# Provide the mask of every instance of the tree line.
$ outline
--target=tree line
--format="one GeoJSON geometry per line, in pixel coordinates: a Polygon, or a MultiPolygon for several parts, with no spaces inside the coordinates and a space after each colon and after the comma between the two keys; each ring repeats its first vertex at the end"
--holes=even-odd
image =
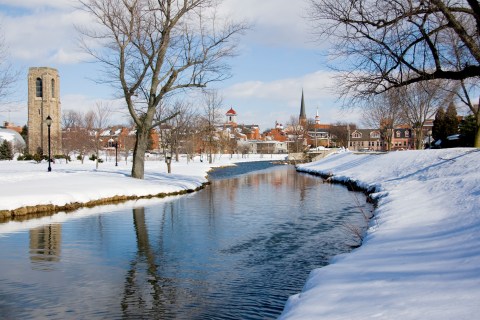
{"type": "MultiPolygon", "coordinates": [[[[308,0],[310,4],[310,17],[320,41],[330,40],[334,58],[331,66],[337,73],[337,94],[344,99],[346,108],[362,107],[368,119],[376,119],[376,124],[387,136],[392,127],[401,122],[410,124],[415,133],[417,147],[423,142],[422,124],[441,107],[457,101],[469,110],[475,133],[474,146],[480,148],[480,109],[471,96],[478,94],[478,79],[480,74],[480,6],[477,0],[394,0],[379,1],[369,0],[308,0]]],[[[218,7],[220,1],[200,0],[79,0],[82,9],[90,15],[95,23],[77,27],[82,37],[81,45],[103,68],[105,78],[96,81],[112,85],[123,99],[136,130],[133,151],[132,177],[142,179],[144,175],[144,163],[151,130],[169,124],[170,120],[182,123],[180,105],[167,107],[169,99],[176,95],[183,95],[192,90],[203,90],[213,82],[225,80],[230,76],[227,60],[235,55],[240,36],[251,27],[247,23],[232,20],[219,14],[218,7]]],[[[213,134],[212,119],[207,119],[204,140],[208,155],[213,153],[213,145],[217,142],[213,134]]],[[[13,74],[7,66],[4,70],[5,90],[13,74]]],[[[166,131],[175,141],[178,130],[166,131]]],[[[174,153],[174,147],[170,147],[170,153],[174,153]]]]}
{"type": "MultiPolygon", "coordinates": [[[[183,99],[165,99],[157,109],[153,119],[165,119],[155,128],[150,129],[147,141],[146,151],[153,151],[156,142],[152,141],[153,136],[158,138],[158,149],[162,154],[167,166],[168,172],[171,172],[171,161],[178,161],[181,154],[186,156],[189,162],[198,152],[206,155],[206,161],[213,162],[215,154],[226,151],[231,153],[248,152],[239,145],[234,137],[218,130],[224,122],[223,110],[224,106],[222,97],[215,91],[205,91],[200,101],[196,103],[183,99]]],[[[116,142],[119,151],[126,161],[135,149],[137,137],[136,133],[137,127],[133,121],[125,125],[115,125],[110,122],[112,110],[110,106],[98,102],[93,109],[85,113],[73,110],[67,110],[62,115],[62,147],[65,155],[76,154],[82,162],[85,157],[93,154],[98,166],[98,162],[101,158],[100,151],[107,148],[111,150],[116,142]],[[108,131],[112,128],[117,128],[119,132],[122,128],[127,131],[122,134],[118,132],[114,134],[108,131]],[[108,141],[114,136],[118,140],[108,141]]]]}
{"type": "Polygon", "coordinates": [[[456,101],[465,106],[475,123],[475,147],[480,147],[480,113],[479,104],[473,101],[472,96],[478,95],[480,71],[480,6],[478,0],[457,0],[453,1],[431,0],[388,0],[384,1],[364,0],[353,1],[347,0],[310,0],[310,17],[314,26],[313,30],[321,42],[328,40],[333,44],[331,68],[335,69],[337,76],[336,90],[339,96],[343,97],[347,108],[362,106],[370,119],[377,119],[376,124],[388,130],[398,121],[408,121],[417,134],[418,140],[415,144],[420,144],[422,135],[420,130],[422,122],[433,115],[439,107],[456,101]]]}

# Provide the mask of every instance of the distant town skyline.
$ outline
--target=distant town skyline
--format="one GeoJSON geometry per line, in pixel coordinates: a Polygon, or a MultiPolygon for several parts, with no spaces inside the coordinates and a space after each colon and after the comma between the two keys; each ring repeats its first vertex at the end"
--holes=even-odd
{"type": "MultiPolygon", "coordinates": [[[[305,95],[306,114],[308,118],[314,118],[317,108],[322,122],[352,121],[361,122],[355,112],[342,113],[335,97],[329,89],[333,84],[333,73],[326,68],[320,46],[312,41],[311,32],[306,21],[307,3],[284,0],[265,0],[260,4],[253,0],[225,0],[220,10],[236,19],[245,19],[252,24],[252,28],[240,41],[238,55],[229,61],[232,68],[232,77],[224,82],[213,84],[223,98],[225,112],[231,107],[238,113],[237,122],[247,124],[258,124],[262,130],[275,127],[275,121],[285,123],[293,116],[298,116],[302,89],[305,95]]],[[[77,8],[79,2],[72,0],[24,0],[20,3],[15,0],[0,0],[0,26],[6,42],[12,63],[21,73],[11,104],[0,108],[0,122],[9,121],[19,125],[27,124],[27,73],[29,67],[50,67],[58,69],[62,85],[60,89],[62,110],[74,110],[87,111],[93,107],[97,101],[111,101],[119,111],[115,113],[115,122],[128,123],[129,119],[121,99],[115,100],[115,92],[107,85],[95,83],[94,79],[98,79],[100,68],[98,64],[85,62],[89,59],[78,47],[75,26],[85,23],[90,17],[77,8]]]]}

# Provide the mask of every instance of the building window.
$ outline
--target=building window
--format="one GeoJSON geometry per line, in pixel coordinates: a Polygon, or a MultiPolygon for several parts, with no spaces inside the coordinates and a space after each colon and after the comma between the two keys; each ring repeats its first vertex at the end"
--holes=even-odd
{"type": "Polygon", "coordinates": [[[42,95],[43,89],[43,85],[42,80],[41,78],[37,78],[36,81],[36,97],[43,97],[43,93],[42,95]]]}
{"type": "Polygon", "coordinates": [[[407,129],[405,132],[405,137],[408,138],[409,136],[409,132],[407,129]]]}
{"type": "Polygon", "coordinates": [[[51,79],[51,97],[54,98],[55,98],[55,80],[53,79],[51,79]]]}
{"type": "Polygon", "coordinates": [[[399,138],[400,138],[401,134],[401,132],[400,131],[396,131],[396,137],[399,138]]]}

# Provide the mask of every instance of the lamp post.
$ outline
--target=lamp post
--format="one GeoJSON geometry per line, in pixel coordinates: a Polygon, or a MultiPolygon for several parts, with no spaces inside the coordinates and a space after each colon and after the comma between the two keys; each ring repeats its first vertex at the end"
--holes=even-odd
{"type": "Polygon", "coordinates": [[[115,166],[118,166],[118,157],[117,159],[118,151],[118,141],[117,139],[114,143],[115,151],[115,166]]]}
{"type": "Polygon", "coordinates": [[[50,130],[52,122],[52,119],[49,114],[46,119],[46,123],[48,128],[48,172],[51,172],[51,141],[50,130]]]}
{"type": "Polygon", "coordinates": [[[430,130],[429,129],[427,133],[428,139],[428,148],[431,148],[431,141],[432,131],[430,130]]]}

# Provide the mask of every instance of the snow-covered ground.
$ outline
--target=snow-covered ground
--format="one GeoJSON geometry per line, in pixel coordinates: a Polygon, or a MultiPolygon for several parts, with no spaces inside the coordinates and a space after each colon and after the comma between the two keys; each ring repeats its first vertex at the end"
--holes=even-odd
{"type": "Polygon", "coordinates": [[[480,149],[445,149],[441,150],[407,151],[395,152],[380,155],[344,153],[333,155],[317,162],[301,165],[299,170],[333,175],[333,179],[340,181],[353,181],[365,188],[374,188],[373,197],[378,198],[378,206],[362,246],[350,253],[335,257],[329,266],[312,271],[301,293],[291,296],[280,319],[480,319],[480,149]]]}
{"type": "MultiPolygon", "coordinates": [[[[378,198],[378,207],[362,246],[350,253],[335,257],[328,266],[312,271],[302,292],[290,298],[280,319],[480,319],[480,149],[447,149],[442,150],[406,151],[384,154],[355,154],[346,152],[332,155],[318,162],[301,165],[300,170],[330,174],[338,181],[355,181],[358,185],[375,190],[373,197],[378,198]]],[[[167,174],[165,163],[158,161],[146,161],[145,181],[130,178],[131,163],[120,162],[117,168],[113,162],[102,163],[97,171],[93,162],[54,163],[51,172],[47,172],[47,164],[15,161],[0,161],[0,210],[9,210],[29,205],[46,204],[62,205],[72,202],[84,202],[119,195],[143,195],[172,192],[196,188],[206,181],[205,176],[211,166],[197,157],[194,162],[172,163],[174,174],[167,174]]],[[[242,161],[282,159],[268,156],[243,158],[225,155],[215,161],[214,166],[223,166],[242,161]]],[[[76,217],[72,214],[64,219],[71,219],[76,217]]]]}
{"type": "Polygon", "coordinates": [[[51,204],[60,206],[76,202],[85,203],[90,201],[119,196],[140,196],[155,195],[161,193],[170,193],[195,189],[207,181],[206,176],[211,167],[232,165],[233,163],[247,161],[264,161],[285,159],[285,155],[249,155],[246,159],[239,156],[222,155],[217,157],[212,165],[205,161],[201,162],[199,157],[187,163],[186,158],[182,157],[180,163],[172,162],[172,174],[168,174],[166,164],[162,161],[145,161],[145,180],[130,178],[132,162],[119,161],[116,167],[113,159],[100,164],[98,170],[95,169],[95,162],[86,159],[83,165],[79,160],[67,163],[57,160],[52,166],[52,172],[47,172],[48,162],[38,163],[31,161],[0,161],[0,210],[12,210],[26,206],[45,205],[51,204]]]}

